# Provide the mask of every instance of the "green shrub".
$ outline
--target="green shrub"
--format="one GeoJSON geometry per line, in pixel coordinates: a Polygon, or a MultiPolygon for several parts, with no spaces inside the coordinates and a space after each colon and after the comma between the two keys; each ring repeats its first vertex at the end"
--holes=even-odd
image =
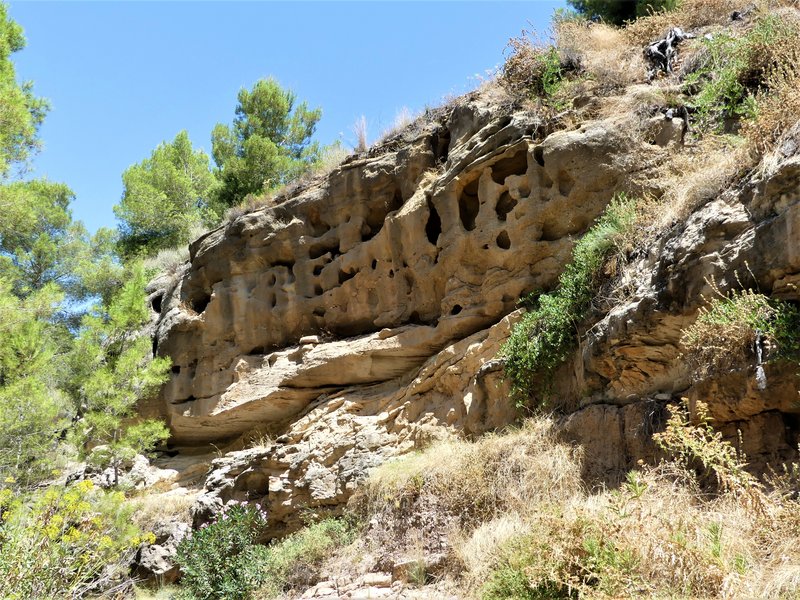
{"type": "Polygon", "coordinates": [[[314,584],[318,575],[318,570],[323,560],[336,548],[351,543],[355,536],[353,524],[345,520],[330,518],[308,526],[270,546],[265,553],[261,576],[263,583],[257,594],[258,598],[276,598],[286,589],[314,584]]]}
{"type": "Polygon", "coordinates": [[[138,545],[146,539],[153,541],[152,534],[144,535],[131,523],[131,508],[125,507],[123,494],[119,492],[105,492],[94,487],[91,481],[82,481],[68,488],[51,487],[28,498],[15,497],[10,488],[0,490],[0,597],[11,599],[46,598],[80,598],[101,593],[124,580],[128,573],[128,562],[138,545]]]}
{"type": "Polygon", "coordinates": [[[716,296],[702,308],[696,321],[682,332],[681,343],[692,366],[695,378],[701,379],[715,373],[740,368],[744,365],[757,363],[756,347],[761,345],[764,349],[761,362],[780,360],[798,360],[800,356],[800,310],[796,305],[768,297],[752,290],[734,291],[727,295],[722,294],[712,281],[716,296]]]}
{"type": "Polygon", "coordinates": [[[539,98],[552,103],[566,75],[568,65],[563,64],[559,50],[553,46],[540,46],[533,43],[527,33],[523,32],[521,36],[510,40],[509,45],[511,51],[510,55],[503,65],[501,80],[504,86],[517,96],[539,98]]]}
{"type": "Polygon", "coordinates": [[[213,523],[203,526],[179,544],[176,558],[181,570],[185,596],[197,600],[210,600],[218,598],[233,600],[249,598],[253,589],[260,583],[260,567],[264,559],[265,548],[255,544],[266,523],[264,515],[257,509],[246,505],[233,504],[225,508],[213,523]]]}
{"type": "Polygon", "coordinates": [[[314,583],[318,575],[317,571],[323,560],[335,548],[352,541],[354,534],[352,524],[343,520],[327,519],[308,526],[266,547],[256,543],[266,524],[264,514],[254,507],[238,504],[229,507],[212,523],[195,532],[192,536],[182,541],[178,548],[177,561],[181,568],[184,597],[194,600],[210,600],[220,598],[227,600],[241,600],[255,597],[260,599],[275,598],[285,590],[314,583]]]}
{"type": "Polygon", "coordinates": [[[686,77],[686,84],[700,88],[693,100],[698,119],[703,125],[719,128],[726,118],[741,118],[751,120],[757,116],[759,92],[767,91],[776,71],[783,69],[789,64],[794,69],[800,54],[797,47],[800,42],[800,26],[798,22],[775,15],[768,15],[758,21],[749,34],[738,38],[725,34],[719,34],[702,40],[705,55],[702,66],[686,77]]]}
{"type": "Polygon", "coordinates": [[[505,371],[511,380],[513,393],[520,404],[532,393],[546,394],[553,374],[566,359],[577,345],[577,327],[586,317],[593,298],[601,283],[602,268],[620,238],[633,224],[635,216],[634,203],[622,194],[614,198],[598,221],[577,243],[573,252],[573,259],[561,275],[556,290],[532,299],[533,306],[513,329],[511,335],[500,352],[505,361],[505,371]]]}

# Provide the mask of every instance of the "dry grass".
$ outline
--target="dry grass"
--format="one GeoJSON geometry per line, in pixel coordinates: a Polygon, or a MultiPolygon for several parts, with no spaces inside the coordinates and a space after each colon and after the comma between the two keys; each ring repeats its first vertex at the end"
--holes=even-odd
{"type": "Polygon", "coordinates": [[[190,509],[195,499],[196,494],[181,489],[167,492],[150,492],[134,497],[131,501],[135,507],[133,519],[137,526],[144,531],[151,531],[158,522],[163,522],[175,518],[188,523],[191,522],[190,509]]]}
{"type": "Polygon", "coordinates": [[[624,31],[614,27],[602,24],[590,24],[574,21],[564,21],[554,25],[557,46],[562,53],[580,65],[582,72],[592,81],[596,83],[595,93],[603,93],[645,80],[646,70],[641,49],[631,45],[624,31]]]}
{"type": "Polygon", "coordinates": [[[524,512],[529,505],[553,501],[578,492],[581,486],[579,450],[557,440],[552,422],[548,420],[528,421],[521,429],[505,435],[489,435],[474,443],[457,440],[439,442],[427,450],[387,463],[374,471],[370,478],[354,497],[354,504],[371,512],[385,507],[387,498],[392,498],[398,508],[425,498],[434,499],[439,510],[458,517],[464,522],[481,522],[495,515],[510,512],[524,512]]]}
{"type": "Polygon", "coordinates": [[[668,12],[659,13],[643,18],[638,19],[626,27],[625,31],[632,45],[642,48],[647,44],[664,36],[671,27],[678,26],[687,31],[707,26],[728,24],[733,11],[741,11],[745,8],[740,0],[682,0],[676,9],[668,12]]]}
{"type": "Polygon", "coordinates": [[[451,572],[458,572],[463,597],[502,598],[533,597],[565,597],[571,593],[590,598],[687,597],[742,597],[781,598],[796,597],[800,592],[800,506],[784,488],[768,495],[753,478],[742,473],[739,455],[709,429],[697,426],[681,411],[671,425],[679,430],[665,443],[678,459],[630,473],[620,489],[588,493],[579,480],[581,453],[559,441],[550,420],[529,421],[522,429],[503,436],[489,436],[473,442],[449,441],[376,469],[354,503],[371,524],[363,539],[379,550],[412,555],[431,551],[428,542],[421,548],[414,545],[418,540],[447,538],[451,572]],[[713,494],[688,459],[701,457],[730,485],[716,487],[713,494]],[[393,528],[406,534],[403,548],[387,549],[380,531],[393,528]],[[440,515],[420,515],[421,509],[440,515]]]}
{"type": "Polygon", "coordinates": [[[365,152],[369,149],[368,140],[368,130],[366,117],[363,115],[357,119],[352,127],[352,131],[356,138],[356,143],[354,149],[357,152],[365,152]]]}
{"type": "Polygon", "coordinates": [[[653,183],[660,193],[660,201],[646,204],[647,209],[641,216],[642,232],[660,233],[676,223],[685,221],[692,213],[705,203],[717,197],[733,183],[755,166],[756,157],[750,144],[740,138],[708,135],[704,137],[693,146],[671,156],[664,162],[653,183]]]}

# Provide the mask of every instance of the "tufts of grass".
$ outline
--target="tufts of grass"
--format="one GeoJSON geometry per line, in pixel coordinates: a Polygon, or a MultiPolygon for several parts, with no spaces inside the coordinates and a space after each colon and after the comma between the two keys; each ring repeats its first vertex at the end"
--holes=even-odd
{"type": "Polygon", "coordinates": [[[352,542],[355,536],[354,524],[348,520],[329,518],[308,526],[267,547],[262,554],[262,561],[260,577],[263,583],[254,593],[253,597],[257,600],[275,599],[288,589],[300,589],[312,585],[317,581],[322,563],[334,550],[352,542]]]}
{"type": "Polygon", "coordinates": [[[712,280],[711,285],[715,295],[701,310],[695,322],[683,331],[681,342],[694,369],[694,376],[699,379],[757,362],[758,346],[763,353],[762,361],[775,360],[797,360],[800,355],[800,310],[794,304],[768,298],[764,295],[748,289],[723,294],[712,280]]]}
{"type": "MultiPolygon", "coordinates": [[[[674,407],[665,431],[656,438],[669,457],[662,464],[633,470],[616,490],[586,491],[580,480],[581,452],[559,441],[551,421],[541,418],[527,421],[522,429],[503,435],[490,435],[474,441],[449,441],[376,469],[361,494],[363,518],[373,524],[364,533],[365,544],[391,554],[410,552],[419,539],[448,541],[450,573],[459,573],[462,597],[480,597],[488,600],[542,598],[751,597],[777,598],[796,597],[800,591],[800,510],[795,479],[791,493],[783,486],[771,493],[744,470],[743,457],[713,430],[700,412],[691,417],[685,407],[674,407]],[[380,535],[382,527],[391,533],[387,539],[380,535]],[[410,529],[402,548],[395,547],[410,529]]],[[[422,552],[441,552],[441,544],[422,552]]]]}
{"type": "Polygon", "coordinates": [[[577,243],[573,252],[573,259],[561,275],[556,290],[531,299],[532,307],[513,329],[501,352],[505,362],[505,371],[512,383],[512,391],[520,405],[533,394],[546,396],[553,374],[565,361],[577,345],[579,325],[586,320],[594,297],[602,281],[604,264],[617,247],[618,239],[633,225],[636,213],[634,202],[621,194],[614,198],[598,221],[577,243]]]}
{"type": "Polygon", "coordinates": [[[754,120],[758,114],[758,100],[768,98],[773,87],[779,88],[796,75],[800,58],[800,19],[786,17],[780,14],[769,14],[760,18],[746,35],[737,37],[723,32],[702,40],[702,59],[696,69],[686,77],[686,85],[699,87],[699,92],[692,98],[697,118],[702,127],[722,129],[727,119],[754,120]]]}

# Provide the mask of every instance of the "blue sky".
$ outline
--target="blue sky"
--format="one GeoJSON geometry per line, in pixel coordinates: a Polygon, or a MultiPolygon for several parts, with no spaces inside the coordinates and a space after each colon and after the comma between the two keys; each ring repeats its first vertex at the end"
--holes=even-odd
{"type": "Polygon", "coordinates": [[[324,144],[339,139],[353,145],[352,125],[361,114],[366,116],[371,141],[389,126],[403,106],[415,111],[476,87],[479,79],[502,62],[507,40],[525,28],[546,31],[552,11],[564,1],[506,2],[29,2],[11,1],[10,14],[25,30],[28,46],[14,56],[20,80],[34,80],[36,94],[49,98],[53,107],[40,133],[46,149],[35,158],[33,175],[67,183],[77,194],[72,213],[93,231],[100,226],[115,226],[112,208],[122,194],[121,172],[149,155],[158,144],[186,128],[194,145],[210,152],[210,131],[216,123],[233,120],[237,91],[269,75],[324,112],[315,137],[324,144]]]}

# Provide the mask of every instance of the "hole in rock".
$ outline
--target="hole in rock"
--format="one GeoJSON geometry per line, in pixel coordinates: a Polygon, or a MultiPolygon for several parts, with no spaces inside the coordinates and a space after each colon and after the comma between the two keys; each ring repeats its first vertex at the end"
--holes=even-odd
{"type": "Polygon", "coordinates": [[[568,172],[562,170],[559,172],[558,179],[558,185],[559,193],[563,196],[568,196],[574,186],[574,180],[568,172]]]}
{"type": "Polygon", "coordinates": [[[162,303],[163,297],[160,293],[159,295],[154,296],[151,303],[152,307],[155,312],[160,314],[162,310],[162,303]]]}
{"type": "Polygon", "coordinates": [[[419,325],[425,325],[424,321],[421,319],[419,313],[416,311],[414,311],[410,314],[408,322],[412,324],[419,325]]]}
{"type": "Polygon", "coordinates": [[[478,195],[478,180],[476,179],[465,187],[459,199],[459,215],[463,226],[466,231],[471,231],[475,229],[477,216],[479,212],[480,206],[478,195]]]}
{"type": "Polygon", "coordinates": [[[450,311],[451,316],[452,315],[456,315],[458,314],[462,311],[462,307],[460,305],[456,304],[457,305],[454,305],[450,311]]]}
{"type": "Polygon", "coordinates": [[[268,281],[268,285],[271,286],[275,285],[277,280],[276,275],[273,273],[271,273],[269,278],[268,281]]]}
{"type": "Polygon", "coordinates": [[[338,250],[339,241],[334,238],[332,238],[323,242],[319,242],[311,245],[309,249],[309,259],[314,260],[330,252],[333,253],[334,250],[338,250]]]}
{"type": "Polygon", "coordinates": [[[533,149],[533,156],[535,161],[543,168],[545,163],[543,155],[543,150],[542,146],[538,146],[533,149]]]}
{"type": "Polygon", "coordinates": [[[391,204],[386,208],[388,208],[388,212],[392,212],[397,210],[401,208],[404,204],[404,200],[400,188],[396,188],[391,204]]]}
{"type": "Polygon", "coordinates": [[[171,370],[172,373],[175,374],[179,374],[181,371],[181,367],[178,365],[172,365],[171,370]]]}
{"type": "Polygon", "coordinates": [[[157,356],[158,344],[157,339],[153,337],[152,344],[152,356],[155,358],[157,356]]]}
{"type": "Polygon", "coordinates": [[[503,230],[497,237],[496,241],[498,246],[502,249],[508,249],[512,246],[507,231],[503,230]]]}
{"type": "Polygon", "coordinates": [[[325,316],[325,309],[322,307],[318,307],[314,309],[313,308],[312,314],[317,317],[321,318],[325,316]]]}
{"type": "Polygon", "coordinates": [[[275,295],[271,295],[269,301],[270,306],[273,308],[275,308],[277,303],[277,299],[275,295]]]}
{"type": "Polygon", "coordinates": [[[429,214],[425,229],[427,238],[430,243],[435,246],[442,230],[440,217],[433,204],[429,196],[427,202],[429,214]]]}
{"type": "Polygon", "coordinates": [[[253,355],[261,355],[265,353],[265,348],[262,346],[257,346],[253,348],[252,348],[248,354],[253,355]]]}
{"type": "Polygon", "coordinates": [[[319,276],[322,272],[323,270],[325,265],[316,265],[313,270],[313,275],[315,276],[319,276]]]}
{"type": "Polygon", "coordinates": [[[197,313],[200,314],[204,312],[211,300],[211,296],[204,294],[204,295],[192,301],[191,304],[192,309],[197,313]]]}
{"type": "Polygon", "coordinates": [[[491,166],[492,179],[499,184],[503,184],[508,176],[515,175],[524,175],[527,171],[527,152],[524,147],[509,157],[503,158],[491,166]]]}
{"type": "Polygon", "coordinates": [[[451,136],[449,130],[443,127],[436,130],[431,138],[431,146],[434,156],[435,161],[439,163],[443,163],[447,161],[451,136]]]}
{"type": "Polygon", "coordinates": [[[331,229],[330,225],[323,220],[320,215],[318,209],[313,208],[309,210],[308,215],[307,223],[309,227],[311,235],[314,237],[318,237],[324,234],[331,229]]]}
{"type": "Polygon", "coordinates": [[[388,275],[390,279],[394,277],[394,270],[390,270],[388,275]]]}
{"type": "Polygon", "coordinates": [[[500,221],[506,221],[507,215],[514,209],[518,202],[507,192],[503,192],[497,202],[495,210],[496,209],[497,216],[500,221]]]}
{"type": "Polygon", "coordinates": [[[314,285],[314,295],[319,296],[323,294],[323,290],[322,286],[318,283],[314,285]]]}
{"type": "Polygon", "coordinates": [[[357,269],[351,272],[347,272],[343,270],[339,270],[338,279],[340,285],[349,280],[353,278],[358,273],[357,269]]]}
{"type": "Polygon", "coordinates": [[[373,259],[371,263],[371,269],[374,270],[377,268],[378,262],[376,259],[373,259]]]}

